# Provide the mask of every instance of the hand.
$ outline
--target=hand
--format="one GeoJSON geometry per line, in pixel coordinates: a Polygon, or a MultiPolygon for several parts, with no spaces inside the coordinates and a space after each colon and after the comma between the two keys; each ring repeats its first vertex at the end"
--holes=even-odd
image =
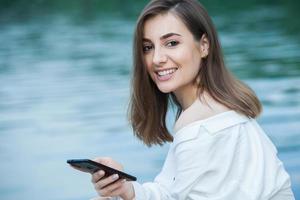
{"type": "MultiPolygon", "coordinates": [[[[104,177],[106,173],[102,170],[99,171],[92,174],[92,180],[91,180],[95,188],[95,189],[100,196],[111,196],[109,197],[120,196],[122,199],[127,200],[132,200],[134,197],[134,190],[132,184],[133,183],[128,182],[124,179],[119,179],[118,175],[114,174],[108,177],[104,177]]],[[[123,172],[123,166],[110,158],[106,157],[101,157],[103,158],[98,158],[94,159],[94,161],[108,166],[123,172]]]]}

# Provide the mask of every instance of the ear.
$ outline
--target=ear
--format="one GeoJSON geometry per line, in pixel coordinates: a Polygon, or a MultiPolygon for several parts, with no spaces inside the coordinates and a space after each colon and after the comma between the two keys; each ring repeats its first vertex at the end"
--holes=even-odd
{"type": "Polygon", "coordinates": [[[201,57],[203,58],[207,57],[207,56],[209,52],[209,41],[206,35],[204,34],[203,34],[200,40],[200,47],[201,57]]]}

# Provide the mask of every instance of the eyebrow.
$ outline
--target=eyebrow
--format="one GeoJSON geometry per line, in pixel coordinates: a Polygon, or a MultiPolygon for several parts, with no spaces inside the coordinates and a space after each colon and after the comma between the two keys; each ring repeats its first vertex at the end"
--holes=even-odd
{"type": "MultiPolygon", "coordinates": [[[[176,36],[182,36],[180,34],[174,33],[168,33],[160,37],[160,40],[162,40],[175,35],[176,36]]],[[[152,41],[150,39],[144,38],[142,39],[145,41],[152,41]]]]}

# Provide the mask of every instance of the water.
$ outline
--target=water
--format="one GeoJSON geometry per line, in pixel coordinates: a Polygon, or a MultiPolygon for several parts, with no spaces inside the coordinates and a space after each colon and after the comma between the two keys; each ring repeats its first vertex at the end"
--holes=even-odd
{"type": "MultiPolygon", "coordinates": [[[[61,12],[32,17],[21,20],[16,18],[9,20],[2,15],[3,20],[0,25],[0,157],[2,161],[0,167],[0,199],[6,200],[25,199],[35,199],[76,200],[87,199],[95,195],[89,176],[71,169],[66,165],[66,160],[72,158],[93,158],[97,156],[110,156],[119,161],[125,166],[125,171],[136,175],[141,182],[151,181],[160,170],[169,145],[149,149],[134,137],[126,119],[126,108],[128,102],[132,36],[135,17],[125,17],[121,14],[110,11],[110,15],[93,15],[81,20],[77,15],[61,12]]],[[[293,189],[297,198],[300,198],[300,80],[300,31],[293,27],[297,25],[295,20],[287,20],[293,13],[288,4],[271,6],[262,4],[235,8],[231,11],[220,12],[217,5],[211,5],[215,10],[213,18],[218,28],[228,65],[235,75],[247,82],[256,92],[264,104],[264,113],[258,120],[278,149],[279,155],[292,179],[293,189]]],[[[168,121],[172,122],[173,118],[170,114],[168,121]]]]}

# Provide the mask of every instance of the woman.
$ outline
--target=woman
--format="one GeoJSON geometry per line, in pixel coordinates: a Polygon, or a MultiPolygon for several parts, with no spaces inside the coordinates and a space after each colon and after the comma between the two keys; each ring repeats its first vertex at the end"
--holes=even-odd
{"type": "MultiPolygon", "coordinates": [[[[162,144],[166,142],[172,142],[162,170],[153,182],[146,183],[142,185],[137,182],[127,182],[115,176],[103,178],[104,172],[100,171],[92,174],[92,181],[97,192],[103,196],[120,197],[124,199],[152,200],[169,199],[244,200],[289,200],[294,199],[290,184],[290,179],[281,162],[276,156],[277,150],[254,119],[261,113],[261,104],[252,90],[244,84],[233,77],[226,69],[216,31],[209,16],[203,7],[195,0],[153,0],[145,7],[138,20],[135,33],[134,44],[134,68],[132,82],[132,93],[129,113],[132,126],[136,136],[149,146],[153,144],[162,144]],[[166,114],[170,103],[174,103],[178,109],[173,136],[166,127],[166,114]]],[[[121,170],[123,169],[121,165],[109,158],[97,158],[96,161],[121,170]]]]}

